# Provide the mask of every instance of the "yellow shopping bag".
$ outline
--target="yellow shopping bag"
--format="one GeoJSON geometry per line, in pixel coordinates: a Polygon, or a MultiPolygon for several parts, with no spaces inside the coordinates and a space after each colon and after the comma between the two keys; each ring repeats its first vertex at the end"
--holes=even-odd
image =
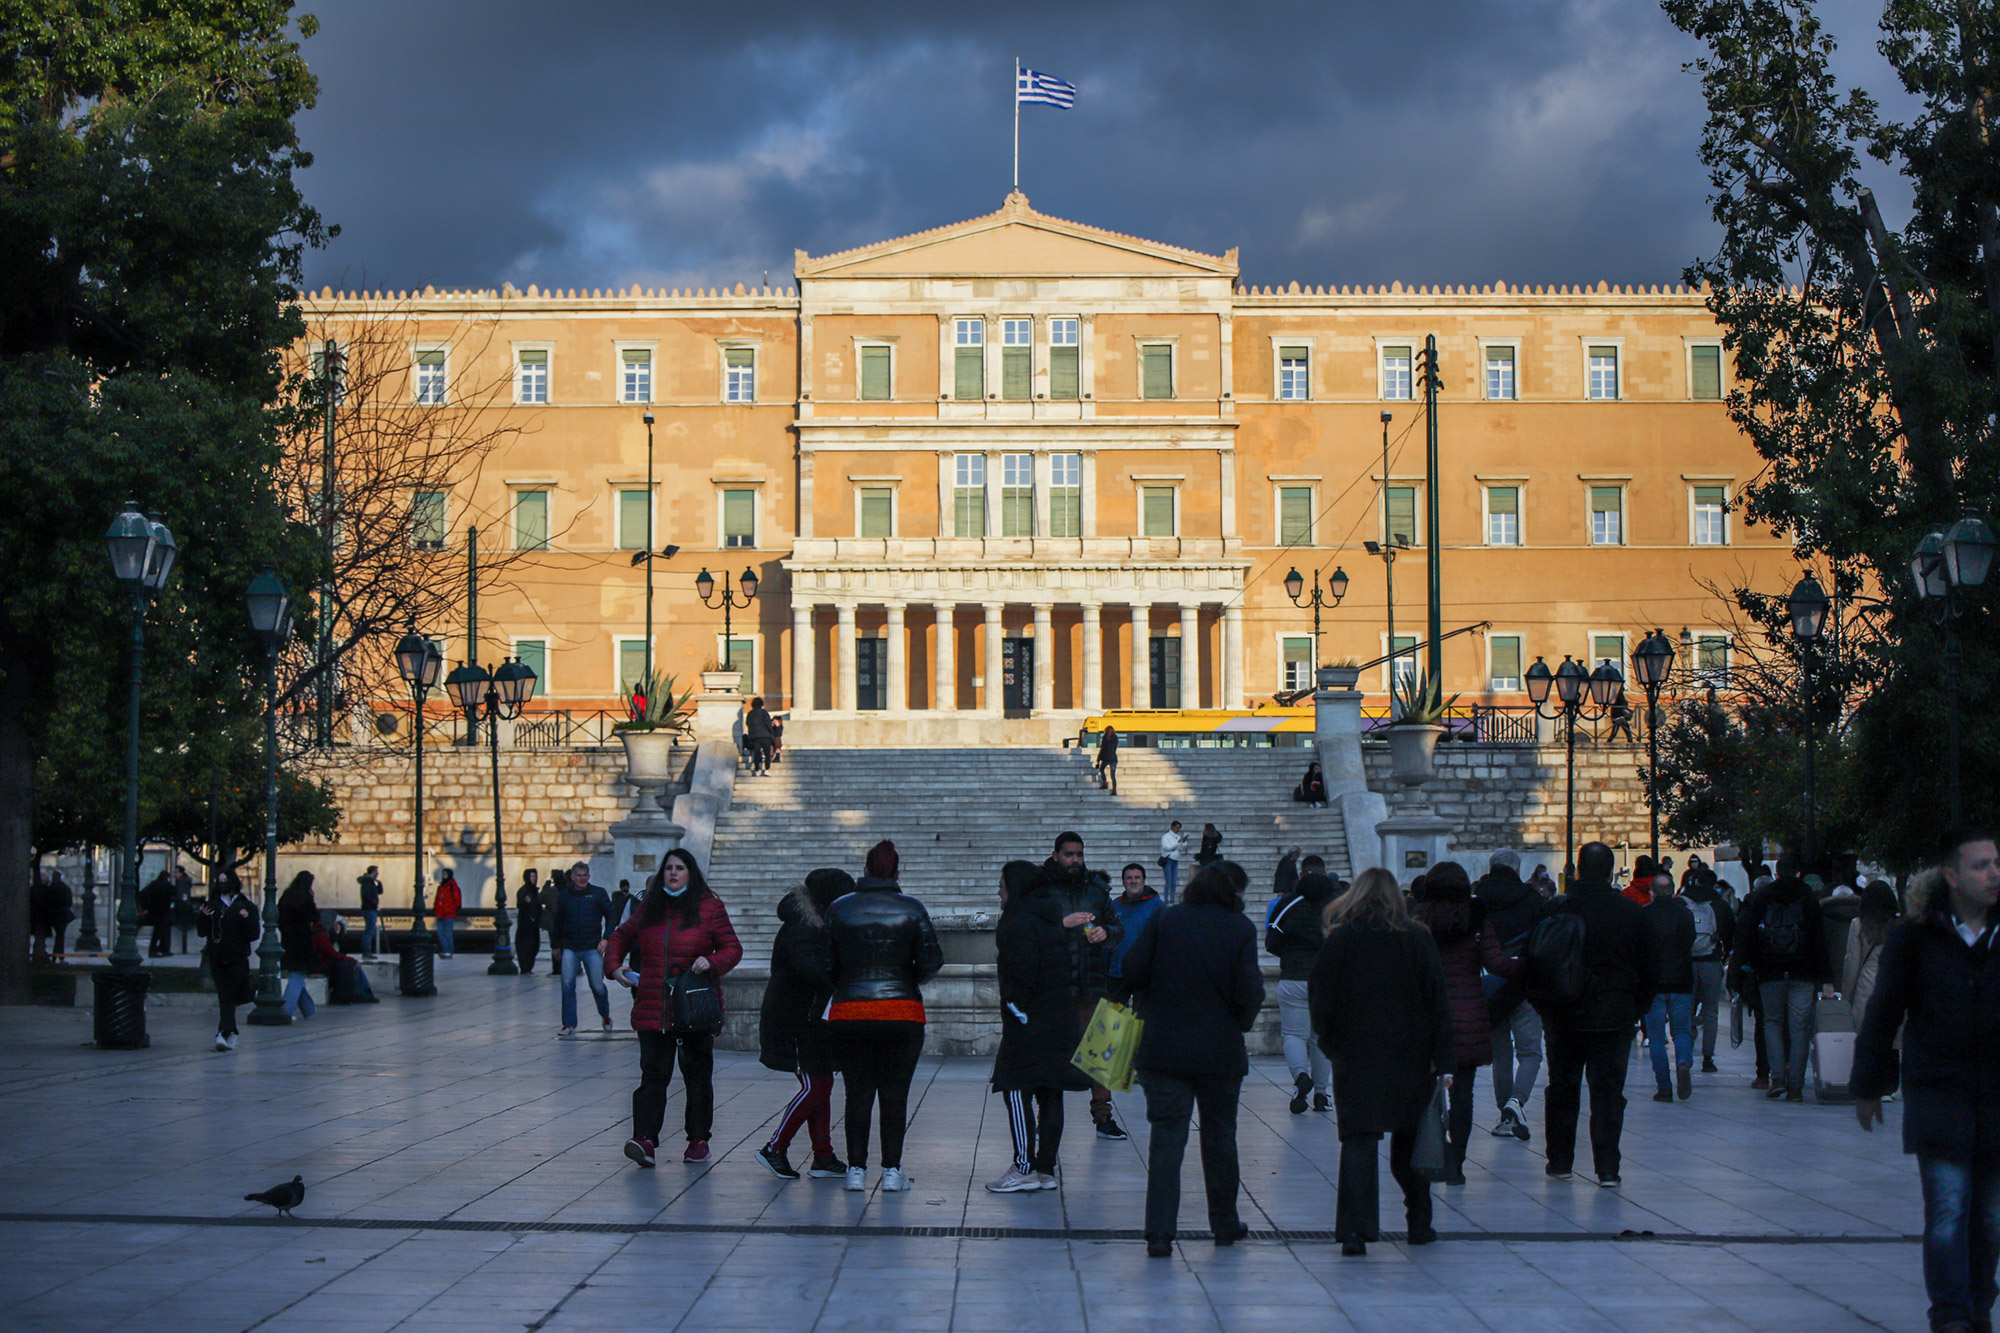
{"type": "Polygon", "coordinates": [[[1132,1009],[1105,999],[1100,999],[1071,1062],[1097,1083],[1115,1092],[1128,1092],[1133,1083],[1133,1063],[1145,1023],[1132,1009]]]}

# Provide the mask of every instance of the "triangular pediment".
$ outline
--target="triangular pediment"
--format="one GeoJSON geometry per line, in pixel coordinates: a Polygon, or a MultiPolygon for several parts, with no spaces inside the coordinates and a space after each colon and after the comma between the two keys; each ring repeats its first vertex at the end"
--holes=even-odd
{"type": "Polygon", "coordinates": [[[1216,257],[1036,213],[1018,191],[994,214],[818,258],[794,252],[797,277],[1020,276],[1171,276],[1235,278],[1238,272],[1236,249],[1216,257]]]}

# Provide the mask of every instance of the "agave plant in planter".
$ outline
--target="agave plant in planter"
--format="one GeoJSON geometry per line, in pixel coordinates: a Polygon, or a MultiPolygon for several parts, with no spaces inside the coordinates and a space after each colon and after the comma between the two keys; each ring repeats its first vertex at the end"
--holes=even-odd
{"type": "Polygon", "coordinates": [[[1444,700],[1439,682],[1421,670],[1406,676],[1399,673],[1392,678],[1392,723],[1385,729],[1391,752],[1392,774],[1397,782],[1410,787],[1419,786],[1435,777],[1434,749],[1444,730],[1443,721],[1458,695],[1444,700]]]}
{"type": "Polygon", "coordinates": [[[631,687],[626,697],[627,717],[612,727],[626,750],[629,779],[644,782],[665,782],[671,778],[671,753],[678,738],[692,735],[692,690],[676,691],[673,676],[647,673],[631,687]]]}

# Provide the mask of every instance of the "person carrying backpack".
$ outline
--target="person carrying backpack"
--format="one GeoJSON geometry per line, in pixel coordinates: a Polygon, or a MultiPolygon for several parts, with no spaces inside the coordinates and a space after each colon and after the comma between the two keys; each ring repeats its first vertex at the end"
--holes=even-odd
{"type": "Polygon", "coordinates": [[[1692,1021],[1700,1039],[1703,1073],[1718,1072],[1714,1059],[1720,1024],[1720,1015],[1725,1006],[1724,964],[1735,939],[1736,916],[1728,900],[1720,890],[1714,872],[1705,866],[1695,872],[1683,899],[1695,921],[1695,936],[1692,954],[1694,980],[1692,1021]]]}
{"type": "Polygon", "coordinates": [[[1737,927],[1737,965],[1753,973],[1760,993],[1766,1046],[1772,1068],[1767,1098],[1803,1102],[1805,1073],[1810,1049],[1815,989],[1824,986],[1831,995],[1824,924],[1819,904],[1798,872],[1797,858],[1787,852],[1778,858],[1777,877],[1770,886],[1747,902],[1737,927]]]}

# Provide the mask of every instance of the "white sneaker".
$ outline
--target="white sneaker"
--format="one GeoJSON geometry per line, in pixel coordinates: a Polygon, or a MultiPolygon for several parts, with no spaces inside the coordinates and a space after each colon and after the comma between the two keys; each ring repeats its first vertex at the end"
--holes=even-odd
{"type": "Polygon", "coordinates": [[[857,1166],[849,1166],[845,1174],[845,1190],[858,1192],[866,1190],[866,1168],[857,1166]]]}
{"type": "Polygon", "coordinates": [[[1054,1190],[1059,1189],[1059,1181],[1057,1175],[1053,1173],[1043,1173],[1037,1172],[1036,1177],[1039,1188],[1043,1190],[1054,1190]]]}
{"type": "Polygon", "coordinates": [[[214,1043],[214,1051],[223,1052],[230,1049],[228,1041],[223,1034],[219,1033],[215,1036],[214,1043]]]}
{"type": "Polygon", "coordinates": [[[1031,1170],[1024,1172],[1011,1165],[1000,1178],[986,1184],[985,1189],[990,1192],[999,1193],[1039,1191],[1042,1187],[1039,1176],[1031,1170]]]}
{"type": "Polygon", "coordinates": [[[904,1192],[910,1188],[910,1178],[899,1168],[885,1168],[881,1172],[880,1187],[885,1192],[904,1192]]]}
{"type": "Polygon", "coordinates": [[[227,1035],[225,1039],[227,1049],[232,1052],[237,1049],[238,1043],[238,1034],[232,1033],[227,1035]]]}

